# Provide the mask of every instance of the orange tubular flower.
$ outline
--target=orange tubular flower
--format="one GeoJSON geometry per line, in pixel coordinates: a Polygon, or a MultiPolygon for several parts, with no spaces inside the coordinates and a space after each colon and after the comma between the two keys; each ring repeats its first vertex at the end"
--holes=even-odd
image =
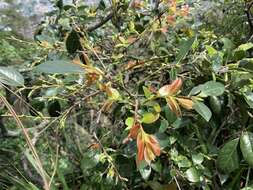
{"type": "Polygon", "coordinates": [[[142,126],[138,123],[137,123],[135,124],[134,124],[130,130],[128,137],[134,139],[136,139],[139,132],[139,130],[141,127],[142,126]]]}
{"type": "Polygon", "coordinates": [[[139,134],[138,132],[137,141],[137,146],[138,150],[137,159],[137,163],[138,163],[143,160],[150,164],[150,162],[156,158],[156,156],[160,156],[161,151],[160,150],[160,146],[158,142],[154,136],[152,135],[146,134],[144,130],[141,127],[139,134]]]}
{"type": "Polygon", "coordinates": [[[182,107],[189,110],[193,109],[193,101],[191,99],[183,98],[176,98],[176,99],[182,107]]]}
{"type": "Polygon", "coordinates": [[[159,91],[158,90],[160,96],[169,96],[176,95],[176,94],[180,89],[182,86],[182,80],[181,78],[177,78],[177,79],[173,81],[170,85],[166,85],[160,88],[159,91]]]}
{"type": "Polygon", "coordinates": [[[176,97],[177,93],[178,93],[182,86],[182,79],[178,78],[171,83],[172,84],[166,85],[164,86],[159,89],[158,94],[166,99],[166,101],[171,111],[173,111],[177,116],[181,116],[181,110],[179,105],[180,105],[184,108],[189,110],[193,109],[193,102],[190,98],[186,97],[184,97],[180,98],[176,97]]]}
{"type": "Polygon", "coordinates": [[[181,116],[181,110],[177,102],[174,97],[168,96],[166,99],[168,105],[171,111],[173,111],[177,116],[181,116]]]}

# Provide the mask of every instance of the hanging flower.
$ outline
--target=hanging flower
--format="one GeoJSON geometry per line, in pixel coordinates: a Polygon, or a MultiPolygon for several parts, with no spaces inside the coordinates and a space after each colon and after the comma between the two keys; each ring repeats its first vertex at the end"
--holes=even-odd
{"type": "Polygon", "coordinates": [[[155,156],[160,156],[161,150],[160,151],[160,146],[158,142],[154,136],[146,133],[145,132],[141,127],[137,137],[137,147],[138,151],[137,156],[137,163],[138,163],[144,160],[148,163],[151,164],[149,163],[157,157],[155,156]]]}
{"type": "Polygon", "coordinates": [[[138,134],[141,127],[142,126],[138,123],[134,124],[130,130],[128,137],[132,139],[136,139],[138,134]]]}
{"type": "Polygon", "coordinates": [[[166,85],[160,88],[158,92],[160,96],[167,96],[176,95],[176,94],[180,89],[182,85],[182,79],[180,78],[178,78],[175,80],[171,83],[172,84],[166,85]]]}
{"type": "Polygon", "coordinates": [[[178,78],[175,80],[170,84],[164,86],[159,89],[158,93],[160,96],[165,98],[168,105],[171,111],[173,111],[177,116],[181,116],[181,111],[180,106],[181,106],[186,109],[191,110],[189,109],[193,109],[193,102],[190,98],[186,97],[176,97],[176,96],[179,92],[182,86],[182,79],[180,78],[178,78]]]}
{"type": "Polygon", "coordinates": [[[176,98],[176,99],[182,107],[188,110],[194,109],[193,108],[193,101],[191,99],[187,98],[176,98]]]}
{"type": "Polygon", "coordinates": [[[175,98],[175,97],[168,96],[167,98],[166,96],[167,105],[169,106],[170,110],[174,112],[177,116],[181,116],[181,110],[175,98]]]}

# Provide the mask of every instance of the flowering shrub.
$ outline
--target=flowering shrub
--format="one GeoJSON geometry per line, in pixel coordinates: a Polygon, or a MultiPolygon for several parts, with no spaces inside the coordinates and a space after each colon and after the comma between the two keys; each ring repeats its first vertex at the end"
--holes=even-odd
{"type": "MultiPolygon", "coordinates": [[[[158,1],[152,5],[147,1],[112,1],[109,7],[102,1],[95,9],[79,3],[66,4],[60,0],[55,3],[55,9],[48,16],[48,22],[40,33],[35,36],[37,46],[43,49],[39,57],[33,57],[24,74],[26,80],[15,70],[4,67],[0,68],[0,81],[5,87],[12,86],[25,96],[28,107],[20,113],[11,108],[16,104],[10,105],[2,92],[0,98],[6,108],[6,114],[11,113],[23,131],[28,148],[23,149],[16,155],[23,164],[15,164],[20,172],[15,176],[20,176],[19,187],[25,189],[33,188],[58,189],[149,189],[157,190],[168,189],[244,189],[251,188],[252,180],[251,170],[252,162],[252,115],[253,101],[252,60],[251,56],[253,45],[250,41],[238,41],[237,36],[217,30],[216,23],[207,25],[201,15],[199,2],[170,0],[158,1]],[[36,173],[35,179],[28,175],[36,173]],[[23,126],[21,122],[29,124],[23,126]]],[[[14,176],[5,177],[5,184],[17,185],[14,176]]],[[[216,4],[220,9],[230,7],[227,1],[224,5],[216,4]]],[[[243,21],[243,27],[248,25],[243,21]]],[[[25,143],[21,137],[20,142],[25,143]]],[[[237,6],[242,6],[240,1],[237,6]]]]}

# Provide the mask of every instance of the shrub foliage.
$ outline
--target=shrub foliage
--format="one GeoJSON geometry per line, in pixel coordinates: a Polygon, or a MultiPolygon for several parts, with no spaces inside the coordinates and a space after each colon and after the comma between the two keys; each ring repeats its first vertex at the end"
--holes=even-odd
{"type": "MultiPolygon", "coordinates": [[[[5,40],[1,41],[0,52],[6,52],[0,61],[8,60],[11,64],[13,57],[22,56],[23,64],[18,63],[17,68],[0,66],[0,78],[1,88],[0,95],[1,105],[0,186],[7,189],[82,189],[150,189],[154,190],[177,189],[252,189],[253,143],[252,118],[253,98],[252,17],[252,3],[248,1],[228,1],[160,0],[153,2],[142,0],[113,0],[108,3],[102,1],[96,6],[87,6],[80,1],[66,2],[62,0],[56,0],[52,11],[45,15],[45,20],[36,31],[33,42],[26,42],[27,57],[23,57],[18,51],[5,40]],[[6,51],[3,47],[6,43],[11,51],[6,51]]],[[[25,43],[21,40],[15,43],[25,43]]]]}

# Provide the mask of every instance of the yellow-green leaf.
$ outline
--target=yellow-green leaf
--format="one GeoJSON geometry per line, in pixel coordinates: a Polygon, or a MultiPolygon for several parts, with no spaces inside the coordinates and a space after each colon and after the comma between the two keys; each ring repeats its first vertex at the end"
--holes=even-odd
{"type": "Polygon", "coordinates": [[[158,114],[150,113],[145,113],[144,112],[143,117],[141,121],[143,123],[150,124],[154,122],[159,118],[159,114],[157,113],[158,114]]]}
{"type": "Polygon", "coordinates": [[[125,124],[127,125],[126,131],[127,130],[131,129],[134,124],[134,118],[133,117],[129,117],[125,120],[125,124]]]}

